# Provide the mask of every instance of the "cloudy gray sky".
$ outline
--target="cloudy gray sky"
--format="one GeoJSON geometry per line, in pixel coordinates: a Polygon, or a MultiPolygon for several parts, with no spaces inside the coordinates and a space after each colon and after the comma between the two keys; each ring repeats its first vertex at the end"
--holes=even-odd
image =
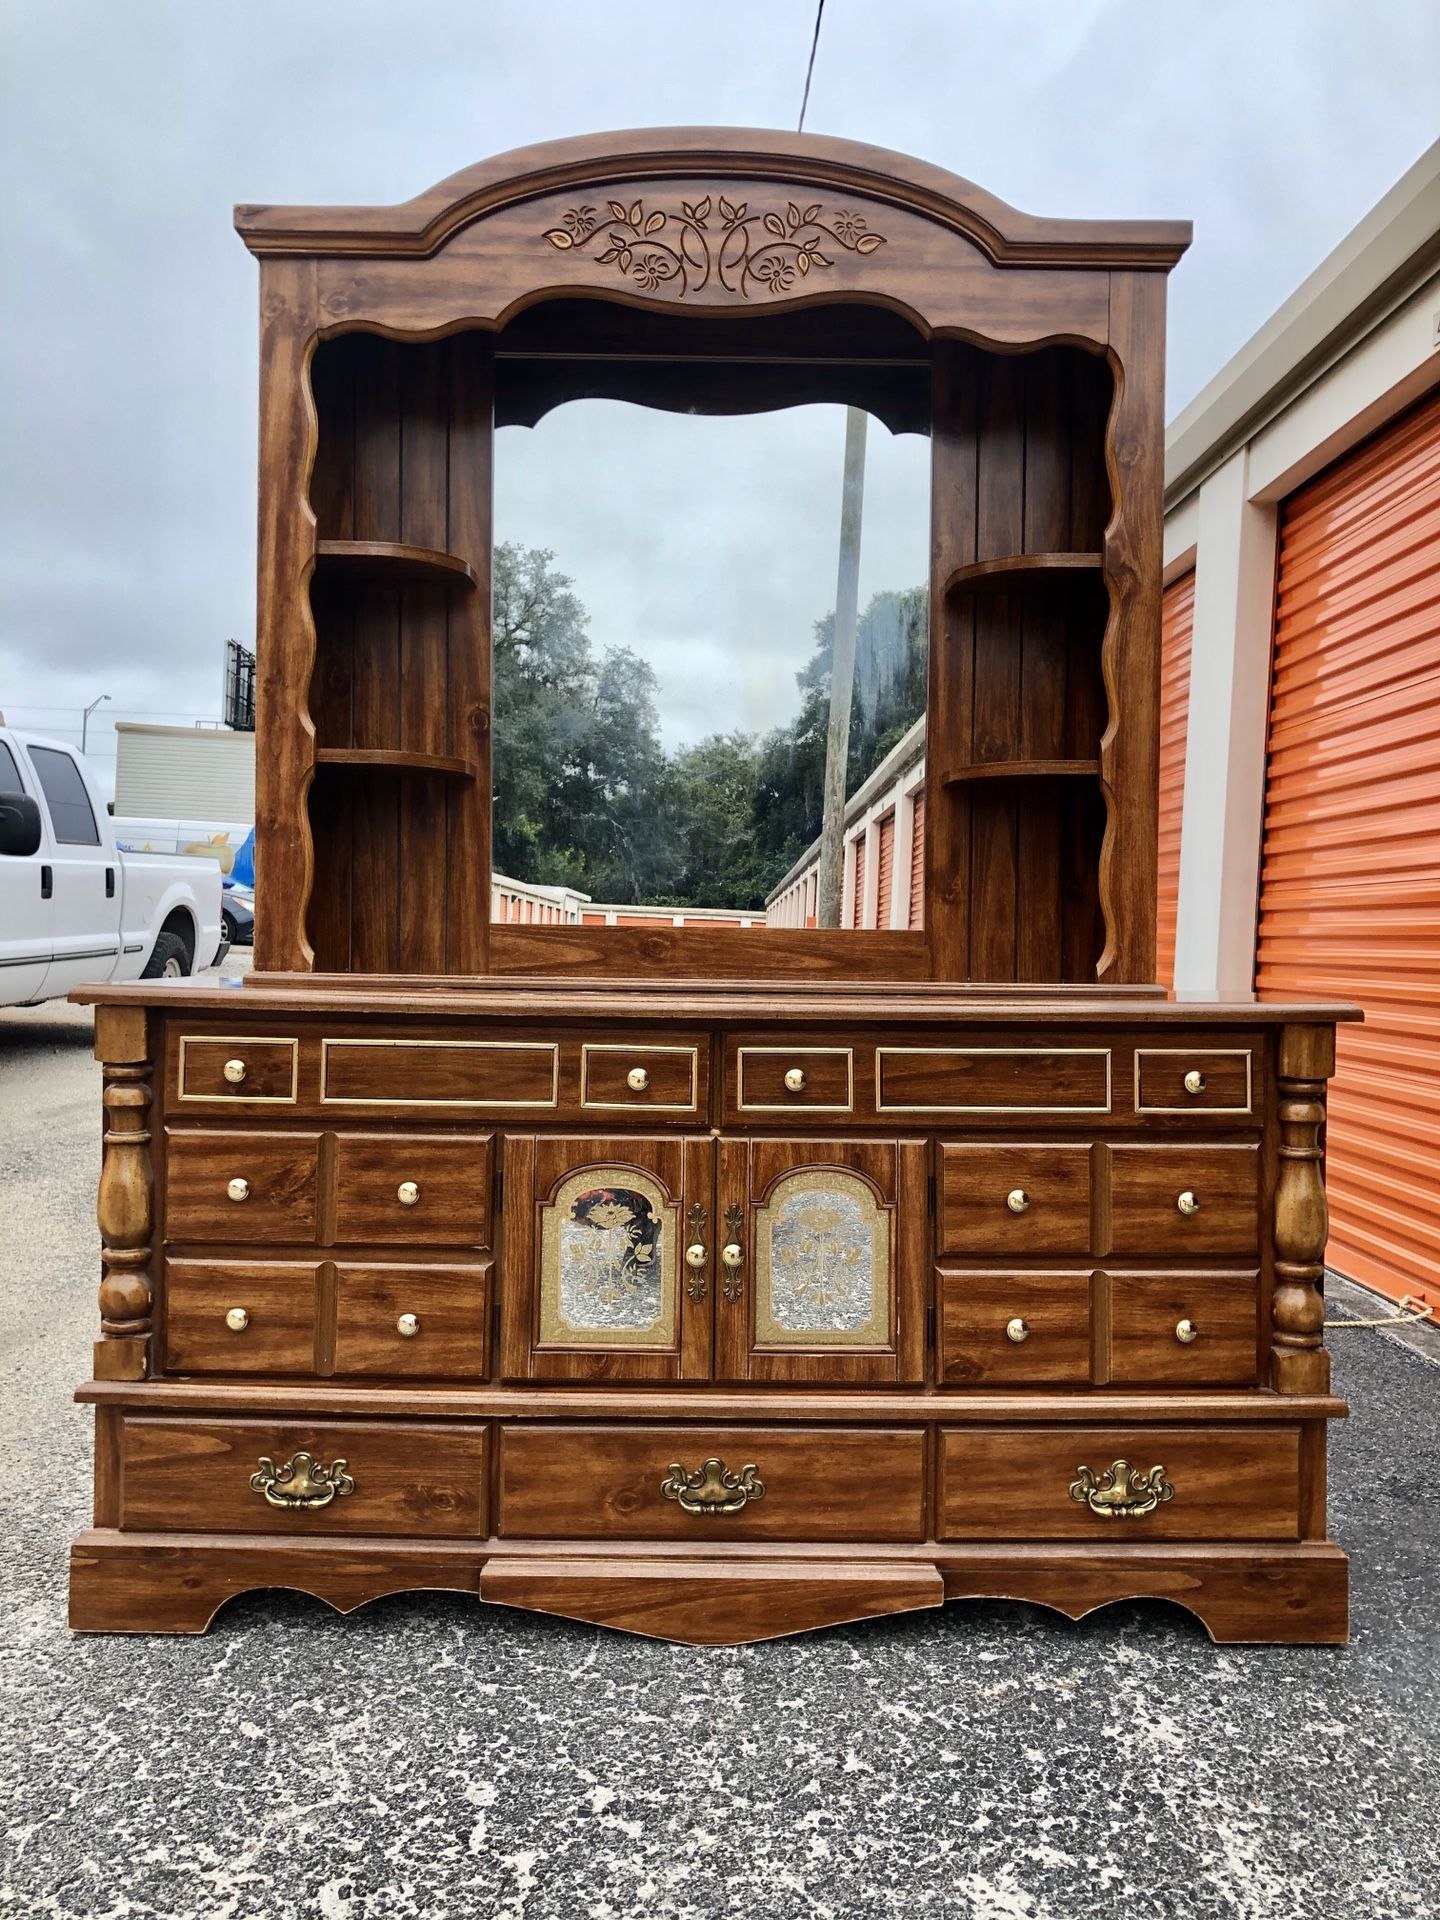
{"type": "MultiPolygon", "coordinates": [[[[216,715],[223,639],[253,634],[256,268],[229,226],[232,202],[384,202],[403,199],[481,156],[540,139],[607,128],[695,123],[793,127],[813,19],[813,0],[618,0],[586,6],[554,0],[0,0],[0,704],[15,720],[67,734],[97,693],[113,696],[101,715],[185,720],[216,715]]],[[[1170,408],[1181,407],[1440,132],[1440,6],[1424,0],[828,0],[807,128],[909,151],[973,179],[1023,209],[1062,216],[1190,216],[1197,242],[1171,281],[1170,408]]],[[[760,461],[749,510],[783,507],[793,480],[760,461]]],[[[612,589],[583,581],[584,528],[575,527],[576,577],[608,609],[612,589]]],[[[114,740],[104,725],[91,739],[106,776],[114,740]]],[[[712,582],[690,576],[698,602],[719,604],[712,582]]],[[[908,535],[896,513],[897,567],[908,535]]]]}

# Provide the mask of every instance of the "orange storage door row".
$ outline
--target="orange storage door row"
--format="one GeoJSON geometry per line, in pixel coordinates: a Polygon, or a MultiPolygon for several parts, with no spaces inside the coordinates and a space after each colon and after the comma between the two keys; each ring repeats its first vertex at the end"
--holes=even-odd
{"type": "Polygon", "coordinates": [[[1438,397],[1411,411],[1292,496],[1282,506],[1255,983],[1264,996],[1351,1000],[1366,1008],[1364,1028],[1342,1028],[1327,1131],[1327,1181],[1331,1211],[1329,1265],[1393,1297],[1417,1293],[1440,1312],[1440,403],[1438,397]]]}
{"type": "Polygon", "coordinates": [[[1192,570],[1173,581],[1164,591],[1162,606],[1157,891],[1157,979],[1166,986],[1173,986],[1182,818],[1196,573],[1192,570]]]}

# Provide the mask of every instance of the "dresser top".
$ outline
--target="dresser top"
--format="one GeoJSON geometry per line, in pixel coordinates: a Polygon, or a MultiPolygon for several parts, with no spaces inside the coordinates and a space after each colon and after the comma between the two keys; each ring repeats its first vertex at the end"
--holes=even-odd
{"type": "Polygon", "coordinates": [[[836,982],[774,987],[763,982],[480,978],[469,980],[310,978],[272,975],[216,986],[158,980],[78,988],[70,997],[76,1004],[168,1008],[186,1013],[241,1012],[244,1016],[445,1017],[615,1021],[922,1023],[935,1021],[994,1026],[1074,1026],[1078,1024],[1233,1025],[1271,1026],[1299,1022],[1350,1022],[1364,1018],[1360,1008],[1340,1002],[1263,1000],[1255,996],[1162,995],[1098,989],[987,989],[952,984],[836,982]]]}

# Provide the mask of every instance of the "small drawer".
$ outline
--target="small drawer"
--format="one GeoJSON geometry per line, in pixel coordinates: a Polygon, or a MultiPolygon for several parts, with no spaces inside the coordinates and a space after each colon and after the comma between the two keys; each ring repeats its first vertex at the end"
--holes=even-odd
{"type": "Polygon", "coordinates": [[[740,1045],[735,1053],[735,1111],[740,1114],[799,1112],[849,1113],[854,1108],[854,1058],[852,1048],[813,1048],[740,1045]]]}
{"type": "Polygon", "coordinates": [[[997,1254],[1005,1256],[1084,1253],[1090,1245],[1090,1149],[1082,1145],[944,1145],[940,1149],[938,1251],[948,1254],[997,1254]]]}
{"type": "Polygon", "coordinates": [[[502,1110],[544,1110],[558,1106],[559,1050],[556,1042],[492,1040],[483,1041],[326,1038],[321,1043],[320,1099],[327,1106],[482,1108],[502,1110]]]}
{"type": "Polygon", "coordinates": [[[443,1424],[345,1422],[289,1423],[132,1417],[123,1422],[121,1525],[136,1530],[458,1538],[474,1538],[486,1532],[486,1429],[443,1424]]]}
{"type": "Polygon", "coordinates": [[[698,1110],[700,1091],[700,1045],[666,1046],[630,1046],[607,1043],[583,1043],[581,1050],[581,1107],[593,1110],[631,1110],[692,1115],[698,1110]]]}
{"type": "Polygon", "coordinates": [[[1108,1049],[932,1048],[880,1046],[876,1051],[876,1111],[895,1114],[958,1113],[989,1114],[1006,1112],[1108,1115],[1111,1107],[1111,1057],[1108,1049]]]}
{"type": "Polygon", "coordinates": [[[1112,1149],[1111,1172],[1112,1251],[1121,1254],[1153,1256],[1210,1254],[1253,1255],[1257,1251],[1259,1152],[1253,1145],[1195,1147],[1187,1146],[1120,1146],[1112,1149]]]}
{"type": "Polygon", "coordinates": [[[163,1300],[165,1370],[176,1373],[311,1374],[315,1371],[316,1267],[314,1263],[255,1263],[173,1260],[166,1263],[163,1300]]]}
{"type": "Polygon", "coordinates": [[[1041,1273],[947,1272],[939,1273],[939,1383],[946,1386],[1047,1384],[1084,1385],[1091,1377],[1090,1274],[1086,1271],[1041,1273]]]}
{"type": "Polygon", "coordinates": [[[293,1038],[269,1038],[250,1036],[221,1037],[182,1035],[178,1043],[177,1083],[179,1100],[243,1104],[294,1105],[298,1094],[299,1042],[293,1038]]]}
{"type": "Polygon", "coordinates": [[[485,1246],[489,1241],[494,1139],[488,1134],[464,1135],[398,1134],[340,1134],[335,1142],[336,1238],[339,1243],[374,1242],[428,1246],[485,1246]]]}
{"type": "Polygon", "coordinates": [[[485,1379],[489,1370],[491,1263],[487,1261],[464,1267],[341,1263],[336,1266],[336,1328],[334,1362],[337,1375],[435,1379],[485,1379]]]}
{"type": "Polygon", "coordinates": [[[166,1131],[165,1232],[170,1241],[217,1240],[230,1244],[307,1244],[315,1241],[317,1221],[317,1181],[319,1134],[311,1132],[166,1131]]]}
{"type": "Polygon", "coordinates": [[[1236,1116],[1252,1113],[1252,1055],[1248,1049],[1220,1050],[1200,1049],[1136,1049],[1134,1081],[1135,1112],[1143,1114],[1209,1113],[1236,1116]]]}
{"type": "Polygon", "coordinates": [[[923,1430],[853,1430],[714,1426],[598,1427],[517,1424],[500,1429],[499,1533],[515,1538],[680,1540],[714,1546],[729,1540],[916,1542],[924,1537],[925,1446],[923,1430]]]}
{"type": "Polygon", "coordinates": [[[1117,1384],[1140,1384],[1210,1386],[1253,1384],[1258,1377],[1258,1272],[1177,1272],[1154,1274],[1110,1274],[1110,1380],[1117,1384]]]}
{"type": "Polygon", "coordinates": [[[1297,1539],[1299,1531],[1300,1431],[1293,1427],[1158,1427],[952,1428],[941,1430],[937,1534],[948,1540],[1087,1540],[1102,1546],[1141,1546],[1153,1540],[1297,1539]]]}

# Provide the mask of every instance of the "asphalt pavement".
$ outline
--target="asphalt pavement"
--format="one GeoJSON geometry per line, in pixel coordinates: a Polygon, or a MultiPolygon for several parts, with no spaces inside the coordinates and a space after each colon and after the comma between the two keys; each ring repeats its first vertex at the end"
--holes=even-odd
{"type": "Polygon", "coordinates": [[[0,1486],[5,1551],[0,1569],[0,1916],[111,1920],[459,1920],[842,1920],[1149,1920],[1427,1920],[1440,1914],[1440,1622],[1436,1576],[1440,1366],[1386,1332],[1336,1337],[1336,1381],[1354,1414],[1332,1430],[1331,1530],[1353,1556],[1354,1640],[1341,1649],[1218,1649],[1189,1615],[1158,1603],[1116,1606],[1075,1625],[1033,1607],[977,1603],[759,1646],[695,1651],[490,1607],[461,1596],[395,1597],[344,1618],[299,1595],[243,1596],[199,1639],[68,1636],[64,1620],[67,1542],[89,1519],[90,1413],[71,1402],[94,1338],[99,1089],[86,1012],[57,1007],[0,1013],[0,1486]]]}

